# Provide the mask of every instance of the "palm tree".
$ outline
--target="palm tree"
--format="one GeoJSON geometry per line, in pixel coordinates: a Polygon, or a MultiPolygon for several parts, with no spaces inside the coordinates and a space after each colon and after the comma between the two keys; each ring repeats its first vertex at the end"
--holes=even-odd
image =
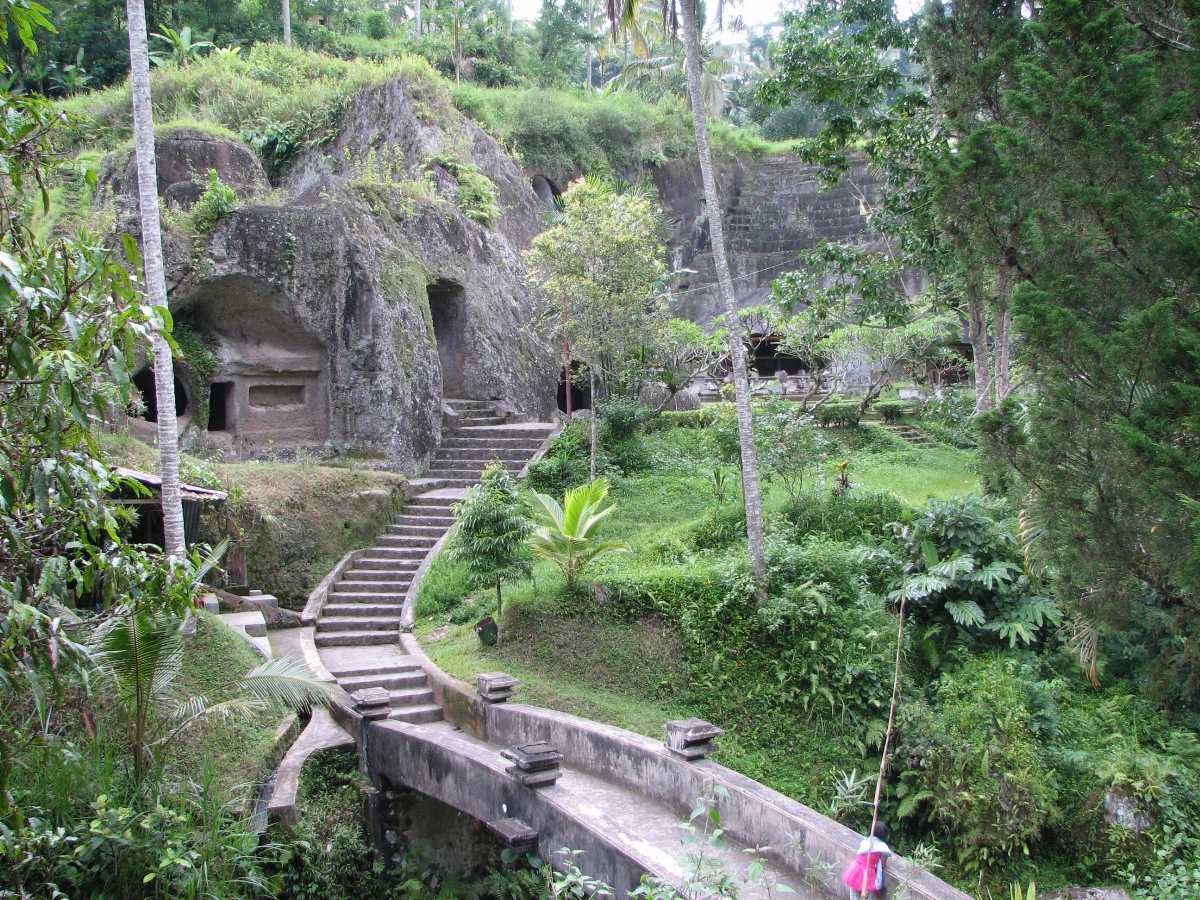
{"type": "MultiPolygon", "coordinates": [[[[292,47],[291,19],[290,0],[282,0],[282,8],[281,12],[282,16],[283,38],[284,45],[288,47],[292,47]]],[[[419,31],[419,0],[418,1],[418,33],[419,31]]]]}
{"type": "Polygon", "coordinates": [[[116,685],[115,695],[127,721],[136,781],[141,783],[154,760],[156,753],[193,725],[207,719],[228,719],[271,708],[305,708],[329,703],[329,687],[318,680],[303,662],[286,657],[269,660],[253,669],[231,686],[231,698],[214,704],[203,696],[179,697],[177,687],[183,656],[183,618],[168,612],[135,611],[117,621],[100,635],[95,659],[116,685]]]}
{"type": "MultiPolygon", "coordinates": [[[[145,277],[144,289],[152,306],[166,311],[167,305],[158,201],[155,144],[151,98],[146,22],[143,0],[127,0],[127,9],[135,147],[138,178],[138,193],[145,277]]],[[[176,416],[173,359],[164,331],[157,331],[152,340],[157,413],[157,432],[160,455],[161,499],[164,528],[164,550],[171,556],[183,555],[185,547],[184,527],[179,481],[178,423],[176,416]]]]}
{"type": "MultiPolygon", "coordinates": [[[[749,560],[760,598],[765,594],[766,574],[761,492],[754,439],[746,349],[724,239],[722,208],[713,169],[703,90],[702,54],[698,18],[698,0],[662,0],[663,29],[673,32],[680,21],[683,29],[688,89],[698,155],[704,189],[710,236],[721,296],[725,305],[737,411],[744,500],[746,511],[749,560]]],[[[638,0],[608,0],[607,12],[614,31],[636,18],[638,0]]]]}
{"type": "Polygon", "coordinates": [[[531,551],[537,556],[552,562],[562,570],[568,591],[572,591],[581,573],[593,560],[610,553],[628,551],[628,546],[618,542],[598,540],[596,533],[603,521],[616,510],[615,504],[604,505],[609,489],[607,479],[599,478],[566,492],[562,506],[551,496],[533,492],[536,504],[533,515],[536,526],[530,538],[531,551]]]}
{"type": "Polygon", "coordinates": [[[165,53],[154,52],[149,55],[150,62],[157,66],[175,63],[181,68],[186,68],[192,58],[198,56],[201,49],[210,49],[214,46],[210,41],[192,40],[192,30],[190,26],[184,26],[177,31],[164,25],[161,33],[154,33],[150,36],[160,41],[165,47],[165,53]]]}

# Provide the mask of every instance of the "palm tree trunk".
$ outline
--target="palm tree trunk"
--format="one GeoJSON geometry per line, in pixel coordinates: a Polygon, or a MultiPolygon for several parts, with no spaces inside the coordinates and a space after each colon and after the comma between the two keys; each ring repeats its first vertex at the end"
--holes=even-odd
{"type": "Polygon", "coordinates": [[[597,414],[596,391],[596,380],[594,366],[589,365],[591,419],[590,417],[590,455],[589,465],[590,481],[594,482],[596,478],[597,438],[597,414]]]}
{"type": "Polygon", "coordinates": [[[423,0],[415,0],[415,15],[416,33],[419,39],[422,33],[422,10],[423,0]]]}
{"type": "Polygon", "coordinates": [[[724,241],[722,209],[713,170],[702,87],[700,38],[695,0],[682,0],[679,4],[684,35],[688,89],[705,197],[710,235],[720,288],[727,318],[739,430],[740,451],[747,523],[748,549],[752,572],[761,597],[765,591],[766,572],[760,484],[754,438],[746,353],[724,241]]]}
{"type": "Polygon", "coordinates": [[[586,51],[586,70],[584,78],[584,86],[585,92],[591,92],[592,84],[593,46],[590,39],[594,33],[594,0],[589,0],[588,7],[588,23],[589,41],[586,51]]]}
{"type": "MultiPolygon", "coordinates": [[[[139,205],[145,280],[144,290],[151,305],[165,309],[167,304],[158,203],[156,164],[145,14],[142,0],[127,0],[127,9],[139,205]]],[[[162,332],[154,334],[153,345],[157,411],[157,431],[160,455],[161,499],[164,528],[164,550],[171,556],[183,555],[185,542],[179,478],[178,424],[176,414],[172,353],[162,332]]]]}
{"type": "Polygon", "coordinates": [[[282,0],[283,41],[285,46],[292,47],[290,0],[282,0]]]}

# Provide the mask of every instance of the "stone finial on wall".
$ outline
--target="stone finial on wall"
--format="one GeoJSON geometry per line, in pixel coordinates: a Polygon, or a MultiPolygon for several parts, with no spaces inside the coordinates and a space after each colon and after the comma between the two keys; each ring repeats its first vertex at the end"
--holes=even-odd
{"type": "Polygon", "coordinates": [[[502,757],[515,763],[505,771],[525,786],[537,788],[552,785],[561,775],[560,765],[563,755],[553,744],[542,741],[512,747],[501,752],[502,757]]]}
{"type": "Polygon", "coordinates": [[[689,761],[699,760],[718,749],[715,739],[723,735],[724,730],[698,718],[668,721],[664,726],[666,734],[665,744],[670,752],[689,761]]]}
{"type": "Polygon", "coordinates": [[[489,703],[501,703],[511,698],[520,682],[515,678],[503,672],[478,673],[476,679],[477,689],[481,698],[489,703]]]}

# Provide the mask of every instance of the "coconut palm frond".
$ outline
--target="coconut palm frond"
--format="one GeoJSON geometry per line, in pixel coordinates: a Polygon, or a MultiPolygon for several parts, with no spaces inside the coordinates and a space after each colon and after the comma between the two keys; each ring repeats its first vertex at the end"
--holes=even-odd
{"type": "Polygon", "coordinates": [[[161,701],[168,697],[180,671],[183,649],[181,628],[182,620],[173,616],[141,612],[132,614],[118,621],[106,632],[100,645],[99,659],[115,678],[119,693],[126,698],[142,697],[150,701],[161,701]]]}
{"type": "Polygon", "coordinates": [[[239,686],[240,692],[249,698],[271,706],[298,709],[307,709],[313,706],[328,706],[331,697],[330,686],[318,680],[312,671],[303,661],[290,657],[280,657],[265,662],[254,669],[243,678],[239,686]]]}

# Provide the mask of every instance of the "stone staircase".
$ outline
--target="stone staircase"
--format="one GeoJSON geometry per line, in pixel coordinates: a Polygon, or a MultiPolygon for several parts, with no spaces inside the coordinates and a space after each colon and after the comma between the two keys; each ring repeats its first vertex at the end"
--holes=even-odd
{"type": "Polygon", "coordinates": [[[397,650],[399,624],[404,601],[425,558],[454,523],[452,508],[479,479],[485,466],[498,459],[514,474],[520,471],[554,430],[553,423],[511,423],[488,401],[446,400],[453,413],[444,423],[443,440],[423,478],[412,482],[425,490],[412,498],[371,548],[362,553],[331,587],[316,625],[315,643],[328,670],[349,693],[367,687],[384,687],[392,695],[392,718],[416,724],[439,721],[442,716],[419,665],[397,650]]]}
{"type": "Polygon", "coordinates": [[[920,430],[910,425],[902,423],[888,423],[880,421],[871,422],[887,430],[893,434],[903,439],[914,446],[921,448],[933,448],[938,446],[937,442],[920,430]]]}

